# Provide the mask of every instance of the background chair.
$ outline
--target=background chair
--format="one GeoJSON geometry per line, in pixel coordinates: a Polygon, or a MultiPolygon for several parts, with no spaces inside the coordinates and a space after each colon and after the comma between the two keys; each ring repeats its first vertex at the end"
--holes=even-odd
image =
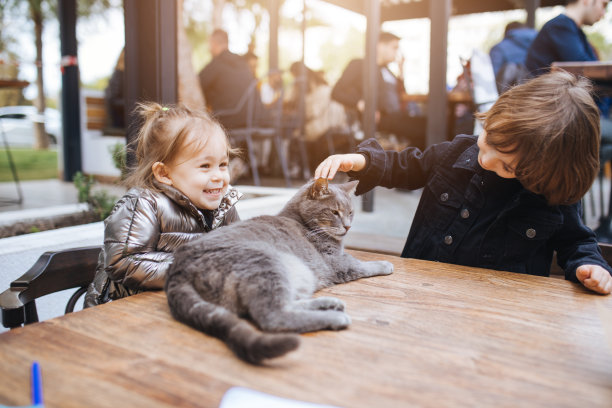
{"type": "Polygon", "coordinates": [[[0,294],[0,306],[3,327],[12,328],[38,321],[38,317],[35,300],[45,295],[72,288],[79,288],[70,298],[65,309],[65,313],[72,312],[78,299],[86,292],[87,287],[93,280],[101,246],[75,248],[54,252],[45,252],[26,273],[12,282],[9,288],[0,294]]]}
{"type": "Polygon", "coordinates": [[[237,105],[232,109],[214,112],[214,116],[223,124],[223,116],[232,116],[244,110],[245,114],[244,127],[226,129],[233,146],[246,145],[252,177],[255,185],[260,186],[261,182],[258,169],[258,164],[254,145],[254,141],[272,140],[279,160],[287,187],[292,187],[286,158],[283,150],[281,124],[283,98],[284,94],[282,84],[276,84],[275,74],[268,74],[269,84],[275,84],[277,92],[276,99],[266,107],[262,102],[258,88],[260,81],[253,80],[242,96],[237,105]]]}
{"type": "MultiPolygon", "coordinates": [[[[493,66],[489,55],[479,50],[474,49],[471,58],[467,61],[462,61],[465,77],[468,82],[468,88],[471,94],[474,106],[478,112],[485,112],[490,109],[499,97],[493,66]]],[[[480,121],[475,120],[475,122],[473,134],[480,134],[482,127],[480,121]]]]}

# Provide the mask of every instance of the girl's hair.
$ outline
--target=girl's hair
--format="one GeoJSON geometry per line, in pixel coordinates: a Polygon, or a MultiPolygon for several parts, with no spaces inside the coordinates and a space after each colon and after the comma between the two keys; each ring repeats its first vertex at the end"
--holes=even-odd
{"type": "Polygon", "coordinates": [[[502,94],[490,110],[485,113],[477,114],[477,118],[483,120],[483,126],[486,132],[486,143],[501,152],[516,154],[515,173],[516,177],[526,189],[544,196],[550,205],[570,204],[579,201],[592,185],[599,168],[600,122],[599,111],[591,96],[592,86],[586,78],[578,78],[564,71],[557,71],[540,76],[525,83],[514,87],[502,94]]]}
{"type": "Polygon", "coordinates": [[[157,190],[154,182],[155,178],[152,169],[153,163],[160,162],[167,164],[176,159],[181,150],[189,146],[194,152],[199,150],[206,142],[211,134],[218,132],[226,139],[228,155],[232,155],[236,152],[231,148],[229,141],[225,132],[219,123],[209,116],[205,111],[192,109],[184,105],[169,105],[163,106],[154,102],[142,102],[137,104],[134,112],[140,121],[141,125],[136,138],[127,148],[135,153],[136,164],[124,181],[125,185],[129,187],[139,187],[157,190]]]}

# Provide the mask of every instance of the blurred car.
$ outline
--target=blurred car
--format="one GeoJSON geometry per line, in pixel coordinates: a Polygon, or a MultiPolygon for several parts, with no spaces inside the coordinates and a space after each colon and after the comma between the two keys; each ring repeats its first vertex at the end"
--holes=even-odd
{"type": "Polygon", "coordinates": [[[62,135],[62,121],[60,112],[52,108],[46,108],[44,115],[40,115],[34,106],[9,106],[5,107],[0,107],[0,147],[4,146],[4,139],[3,132],[10,147],[33,147],[35,142],[34,127],[34,123],[39,122],[44,120],[45,128],[50,145],[57,145],[57,141],[61,139],[62,135]]]}

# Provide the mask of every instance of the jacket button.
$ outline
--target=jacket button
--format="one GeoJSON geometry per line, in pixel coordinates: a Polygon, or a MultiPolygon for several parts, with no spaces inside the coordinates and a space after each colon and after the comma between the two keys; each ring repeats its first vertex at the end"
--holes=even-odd
{"type": "Polygon", "coordinates": [[[444,243],[447,245],[451,245],[453,241],[453,237],[450,235],[448,235],[444,237],[444,243]]]}
{"type": "Polygon", "coordinates": [[[443,202],[446,202],[447,201],[449,197],[448,193],[442,193],[440,196],[440,200],[443,202]]]}
{"type": "Polygon", "coordinates": [[[463,219],[465,219],[469,218],[470,214],[468,209],[463,209],[460,214],[463,219]]]}
{"type": "Polygon", "coordinates": [[[530,228],[526,230],[526,236],[531,239],[535,237],[536,235],[536,230],[532,228],[530,228]]]}

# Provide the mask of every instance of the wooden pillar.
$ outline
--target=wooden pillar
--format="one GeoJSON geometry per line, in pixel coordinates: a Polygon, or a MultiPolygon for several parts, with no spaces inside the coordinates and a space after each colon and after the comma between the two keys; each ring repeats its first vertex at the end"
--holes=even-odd
{"type": "MultiPolygon", "coordinates": [[[[124,0],[125,24],[125,80],[124,89],[126,97],[126,110],[128,117],[127,142],[130,143],[135,139],[139,124],[132,112],[138,101],[155,101],[162,104],[173,104],[178,102],[177,59],[177,5],[175,0],[124,0]]],[[[128,154],[128,166],[132,167],[135,163],[134,157],[128,154]]]]}
{"type": "Polygon", "coordinates": [[[63,162],[63,181],[72,181],[75,173],[82,170],[81,141],[80,107],[79,88],[79,78],[77,52],[76,23],[77,19],[76,6],[76,0],[60,0],[58,4],[58,12],[60,27],[60,31],[62,75],[62,130],[63,162]]]}
{"type": "MultiPolygon", "coordinates": [[[[378,93],[378,82],[379,68],[377,64],[377,46],[380,29],[380,0],[365,0],[364,8],[367,19],[366,36],[366,43],[363,84],[365,108],[363,115],[363,128],[365,139],[375,137],[376,131],[376,125],[375,114],[377,109],[378,93]]],[[[374,196],[373,190],[363,195],[362,206],[363,211],[372,212],[374,204],[374,196]]]]}
{"type": "Polygon", "coordinates": [[[279,20],[279,16],[280,0],[269,0],[268,5],[269,5],[268,9],[270,21],[269,36],[269,71],[278,70],[279,66],[278,57],[278,38],[279,20]]]}
{"type": "Polygon", "coordinates": [[[535,24],[536,12],[537,10],[540,6],[541,0],[526,0],[526,5],[525,3],[527,13],[527,17],[526,22],[527,26],[532,27],[530,28],[535,28],[535,24]]]}
{"type": "Polygon", "coordinates": [[[438,0],[429,2],[430,28],[430,63],[429,94],[427,110],[427,132],[426,141],[428,146],[445,141],[447,137],[447,114],[448,109],[446,83],[447,63],[447,46],[448,24],[451,11],[451,0],[438,0]]]}

